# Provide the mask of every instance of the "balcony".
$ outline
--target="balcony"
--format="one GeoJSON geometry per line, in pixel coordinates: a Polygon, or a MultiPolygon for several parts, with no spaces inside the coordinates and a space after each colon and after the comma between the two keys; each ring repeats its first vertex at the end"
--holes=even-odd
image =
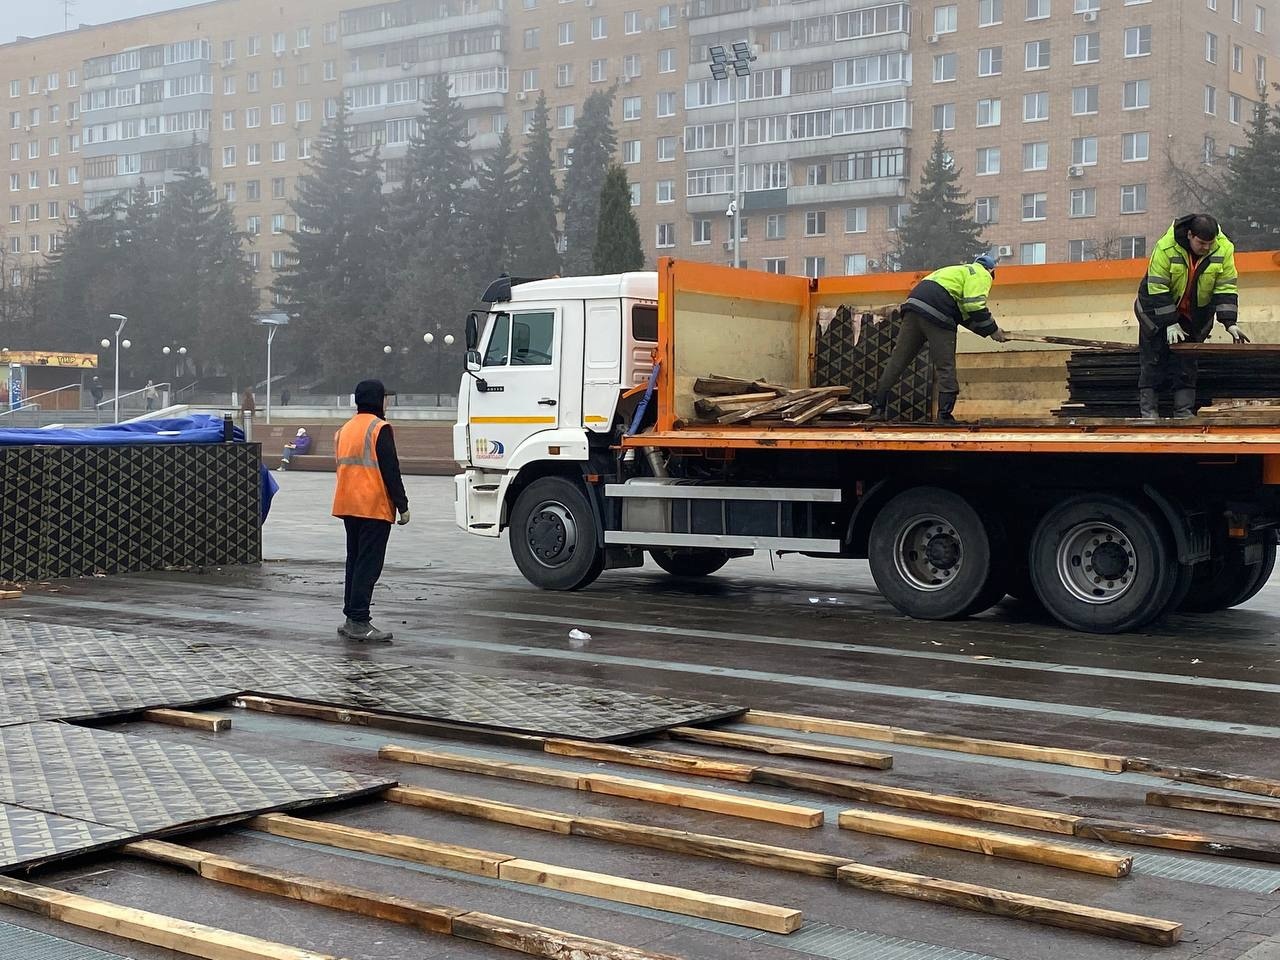
{"type": "Polygon", "coordinates": [[[849,181],[812,186],[792,186],[787,191],[787,204],[793,206],[817,206],[854,201],[882,200],[907,196],[907,177],[849,181]]]}
{"type": "Polygon", "coordinates": [[[490,27],[506,26],[506,13],[495,9],[472,14],[463,14],[418,22],[406,25],[366,31],[342,36],[342,47],[348,51],[384,43],[490,27]]]}

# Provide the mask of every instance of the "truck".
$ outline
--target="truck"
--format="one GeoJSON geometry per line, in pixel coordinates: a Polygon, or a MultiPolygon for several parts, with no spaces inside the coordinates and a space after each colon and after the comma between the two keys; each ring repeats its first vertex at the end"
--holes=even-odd
{"type": "MultiPolygon", "coordinates": [[[[467,356],[454,431],[456,525],[471,534],[495,539],[507,532],[513,559],[527,581],[546,590],[579,591],[608,570],[641,566],[647,557],[673,578],[706,578],[734,559],[760,550],[867,561],[878,590],[898,610],[914,619],[949,620],[974,616],[1010,595],[1042,607],[1067,628],[1098,633],[1134,631],[1170,611],[1200,613],[1234,607],[1255,595],[1272,576],[1280,518],[1280,424],[1116,420],[1082,422],[1047,416],[959,423],[697,422],[693,384],[712,375],[798,388],[812,386],[822,316],[842,305],[889,314],[920,274],[807,278],[663,258],[655,272],[519,281],[500,277],[466,321],[467,356]]],[[[999,268],[990,306],[1003,326],[1136,342],[1132,296],[1146,264],[1137,260],[999,268]]],[[[1280,255],[1240,253],[1241,318],[1258,336],[1279,321],[1280,255]]],[[[970,348],[1004,349],[963,334],[970,348]]]]}

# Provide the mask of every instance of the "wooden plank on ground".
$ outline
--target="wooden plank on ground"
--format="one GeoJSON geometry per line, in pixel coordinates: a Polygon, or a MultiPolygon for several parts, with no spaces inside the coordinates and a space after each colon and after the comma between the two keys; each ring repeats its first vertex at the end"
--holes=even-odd
{"type": "Polygon", "coordinates": [[[863,889],[875,891],[1063,928],[1161,946],[1171,946],[1180,939],[1182,930],[1180,923],[1059,901],[965,883],[920,876],[887,869],[857,865],[850,865],[839,869],[838,882],[863,889]]]}
{"type": "Polygon", "coordinates": [[[783,418],[784,423],[790,425],[800,425],[804,424],[837,405],[840,400],[836,397],[828,397],[806,407],[802,410],[792,412],[783,418]]]}
{"type": "Polygon", "coordinates": [[[1084,818],[1075,825],[1076,836],[1113,842],[1186,851],[1231,858],[1280,863],[1280,845],[1212,834],[1205,834],[1158,825],[1084,818]]]}
{"type": "Polygon", "coordinates": [[[553,929],[478,912],[470,912],[454,920],[453,929],[454,937],[499,947],[550,960],[677,960],[671,956],[573,934],[553,929]]]}
{"type": "Polygon", "coordinates": [[[840,813],[838,819],[840,828],[865,833],[972,852],[994,857],[1041,864],[1079,872],[1115,878],[1128,876],[1132,866],[1132,857],[1099,852],[983,829],[939,823],[915,818],[857,810],[848,810],[840,813]]]}
{"type": "Polygon", "coordinates": [[[519,764],[453,754],[441,751],[418,750],[390,744],[380,747],[379,758],[465,772],[573,789],[586,789],[582,784],[583,775],[576,772],[532,765],[519,764]]]}
{"type": "Polygon", "coordinates": [[[306,820],[280,814],[268,814],[251,819],[247,824],[250,828],[274,835],[318,843],[343,849],[376,854],[441,868],[494,878],[498,876],[499,863],[511,857],[503,854],[432,841],[421,838],[387,833],[320,821],[306,820]]]}
{"type": "Polygon", "coordinates": [[[209,732],[220,732],[231,728],[231,719],[214,715],[163,708],[145,710],[142,714],[142,719],[153,722],[179,727],[202,730],[209,732]]]}
{"type": "Polygon", "coordinates": [[[529,860],[515,859],[502,862],[499,877],[505,880],[709,919],[776,933],[790,933],[799,927],[803,919],[800,910],[619,877],[529,860]]]}
{"type": "Polygon", "coordinates": [[[0,903],[59,921],[208,960],[337,960],[334,957],[193,922],[111,903],[9,877],[0,877],[0,903]]]}
{"type": "Polygon", "coordinates": [[[691,775],[750,783],[754,770],[752,766],[700,756],[659,750],[641,749],[610,744],[558,739],[549,739],[543,744],[546,753],[600,760],[635,766],[659,769],[691,775]]]}
{"type": "Polygon", "coordinates": [[[442,811],[554,833],[569,835],[574,818],[563,814],[461,795],[415,787],[401,787],[391,788],[383,794],[383,798],[389,801],[417,807],[442,811]]]}
{"type": "Polygon", "coordinates": [[[1126,761],[1125,770],[1140,772],[1162,778],[1275,798],[1280,798],[1280,780],[1191,767],[1176,766],[1145,758],[1129,757],[1126,761]]]}
{"type": "Polygon", "coordinates": [[[695,393],[706,396],[725,396],[745,393],[753,390],[754,386],[753,381],[716,376],[697,378],[692,385],[695,393]]]}
{"type": "Polygon", "coordinates": [[[815,732],[975,754],[1033,761],[1115,772],[1124,771],[1126,758],[1122,756],[1021,743],[930,733],[891,726],[789,714],[750,710],[742,717],[742,722],[807,732],[815,732]]]}
{"type": "Polygon", "coordinates": [[[1245,801],[1198,795],[1161,792],[1152,791],[1145,796],[1147,805],[1214,813],[1231,816],[1280,821],[1280,804],[1245,801]]]}
{"type": "Polygon", "coordinates": [[[665,732],[672,738],[776,755],[793,756],[877,769],[890,769],[892,765],[892,755],[817,744],[810,744],[795,740],[692,727],[676,727],[665,732]]]}
{"type": "Polygon", "coordinates": [[[0,590],[0,600],[7,600],[22,599],[24,595],[23,590],[0,590]]]}

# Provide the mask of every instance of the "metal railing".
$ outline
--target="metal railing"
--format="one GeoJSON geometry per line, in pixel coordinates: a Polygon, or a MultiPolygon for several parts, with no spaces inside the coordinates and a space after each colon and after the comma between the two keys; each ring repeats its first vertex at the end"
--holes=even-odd
{"type": "Polygon", "coordinates": [[[44,406],[36,402],[40,399],[72,390],[80,391],[82,388],[80,384],[70,384],[21,399],[17,405],[12,406],[8,409],[0,412],[0,417],[8,416],[26,410],[39,411],[44,406]]]}
{"type": "MultiPolygon", "coordinates": [[[[136,390],[100,402],[95,405],[95,410],[100,410],[104,407],[113,406],[118,398],[122,411],[125,406],[125,401],[132,397],[139,396],[145,393],[149,389],[145,386],[136,390]]],[[[164,406],[164,391],[172,389],[172,382],[163,382],[161,383],[153,383],[151,387],[161,394],[159,403],[164,406]]]]}

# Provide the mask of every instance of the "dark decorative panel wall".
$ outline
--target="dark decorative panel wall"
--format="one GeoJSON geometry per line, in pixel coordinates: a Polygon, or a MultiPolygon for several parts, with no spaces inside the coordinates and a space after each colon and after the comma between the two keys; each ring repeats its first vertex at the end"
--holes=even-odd
{"type": "MultiPolygon", "coordinates": [[[[900,326],[900,318],[896,311],[884,319],[868,314],[853,313],[841,306],[825,334],[819,329],[816,347],[814,384],[818,386],[850,386],[850,400],[857,402],[870,402],[881,373],[888,361],[900,326]]],[[[888,412],[890,419],[900,421],[926,421],[930,419],[933,382],[933,371],[927,346],[908,367],[899,383],[891,391],[888,412]]]]}

